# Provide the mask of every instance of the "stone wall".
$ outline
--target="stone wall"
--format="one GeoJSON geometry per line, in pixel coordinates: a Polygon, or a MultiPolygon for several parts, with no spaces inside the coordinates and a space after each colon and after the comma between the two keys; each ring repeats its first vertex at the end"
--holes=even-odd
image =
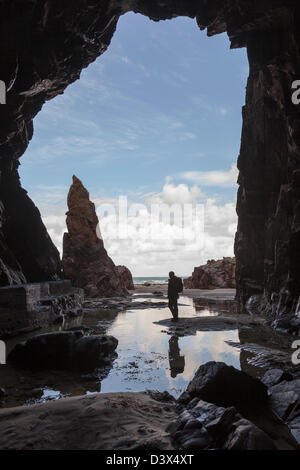
{"type": "Polygon", "coordinates": [[[57,323],[63,323],[66,318],[72,318],[82,314],[82,307],[84,299],[84,293],[82,289],[72,287],[69,280],[33,283],[3,287],[0,288],[0,338],[4,338],[31,331],[57,323]]]}

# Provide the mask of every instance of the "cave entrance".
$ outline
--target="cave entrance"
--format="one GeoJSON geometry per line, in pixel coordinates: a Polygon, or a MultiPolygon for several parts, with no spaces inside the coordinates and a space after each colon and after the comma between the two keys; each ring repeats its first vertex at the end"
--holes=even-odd
{"type": "Polygon", "coordinates": [[[66,197],[73,173],[83,181],[97,207],[108,203],[117,204],[118,196],[127,196],[128,204],[148,205],[152,203],[203,205],[205,215],[205,237],[194,250],[186,249],[186,243],[174,237],[174,217],[164,228],[163,239],[147,240],[144,235],[118,239],[108,216],[99,221],[105,245],[115,263],[128,266],[135,276],[167,276],[170,267],[182,276],[189,275],[194,267],[211,258],[233,255],[233,240],[236,227],[235,199],[237,170],[235,164],[239,150],[242,118],[241,109],[244,102],[248,63],[244,49],[229,50],[230,44],[226,34],[207,38],[205,32],[200,32],[195,20],[180,16],[170,21],[152,22],[145,16],[128,13],[121,17],[108,51],[83,71],[80,79],[68,87],[64,94],[47,103],[35,120],[35,134],[33,140],[21,161],[20,173],[23,185],[41,210],[44,222],[53,241],[61,251],[62,235],[65,230],[66,197]]]}

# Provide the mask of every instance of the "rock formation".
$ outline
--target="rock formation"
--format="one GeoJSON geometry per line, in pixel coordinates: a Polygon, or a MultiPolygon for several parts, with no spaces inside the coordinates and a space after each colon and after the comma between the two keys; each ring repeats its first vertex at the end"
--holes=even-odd
{"type": "Polygon", "coordinates": [[[121,277],[126,288],[130,290],[134,290],[134,286],[131,271],[125,266],[118,265],[117,268],[121,277]]]}
{"type": "MultiPolygon", "coordinates": [[[[0,279],[0,285],[14,285],[29,282],[38,282],[59,280],[61,276],[61,263],[58,250],[52,242],[41,219],[40,212],[28,196],[25,190],[21,188],[17,170],[11,173],[7,173],[7,169],[1,170],[1,158],[0,160],[0,279]]],[[[10,163],[13,165],[18,163],[10,163]]]]}
{"type": "Polygon", "coordinates": [[[184,402],[189,401],[195,397],[208,402],[213,403],[218,406],[228,407],[233,406],[247,417],[247,413],[260,410],[266,406],[268,398],[267,387],[260,381],[252,377],[246,373],[238,370],[232,366],[229,366],[222,362],[210,361],[200,366],[179,400],[184,402]]]}
{"type": "Polygon", "coordinates": [[[0,254],[2,272],[0,280],[3,285],[9,282],[33,281],[52,280],[61,274],[58,254],[47,234],[36,208],[20,185],[18,174],[18,160],[25,150],[33,134],[33,119],[46,101],[63,92],[68,85],[78,79],[82,70],[106,50],[115,31],[119,17],[128,11],[143,14],[156,21],[182,16],[194,18],[202,31],[206,28],[209,36],[227,32],[232,48],[246,47],[250,68],[243,118],[242,141],[238,160],[239,176],[238,180],[239,188],[237,201],[238,227],[235,242],[237,298],[242,305],[254,294],[261,296],[261,301],[273,318],[296,311],[300,292],[300,207],[299,203],[300,173],[300,118],[299,107],[291,103],[292,83],[300,78],[300,10],[298,0],[262,0],[258,3],[251,0],[197,0],[185,2],[181,0],[138,0],[133,2],[122,0],[71,2],[50,2],[46,0],[34,0],[27,2],[12,1],[0,3],[0,37],[1,79],[8,85],[7,105],[0,105],[0,166],[1,176],[0,199],[1,203],[0,254]]]}
{"type": "Polygon", "coordinates": [[[67,224],[68,232],[64,233],[63,242],[63,255],[62,262],[65,277],[71,280],[74,286],[83,288],[87,296],[96,297],[122,296],[127,294],[127,291],[117,268],[107,253],[104,247],[103,240],[97,235],[97,228],[99,223],[94,204],[89,199],[89,194],[77,177],[73,175],[73,181],[68,194],[68,209],[66,222],[67,224]]]}
{"type": "Polygon", "coordinates": [[[118,344],[118,340],[112,336],[104,335],[89,335],[85,336],[82,331],[67,332],[60,332],[48,333],[34,336],[22,343],[18,343],[11,352],[8,357],[8,361],[13,363],[19,367],[34,369],[56,369],[73,370],[90,371],[100,366],[109,364],[116,356],[115,350],[118,344]]]}
{"type": "Polygon", "coordinates": [[[235,257],[223,257],[223,260],[208,260],[206,264],[198,267],[195,267],[191,277],[184,280],[184,287],[187,288],[212,289],[217,288],[235,288],[235,257]]]}
{"type": "Polygon", "coordinates": [[[170,432],[174,444],[181,449],[188,450],[220,449],[227,450],[276,450],[276,447],[268,435],[249,420],[242,417],[233,406],[228,408],[220,407],[202,400],[196,400],[188,405],[189,410],[185,409],[177,419],[170,423],[166,430],[170,432]]]}

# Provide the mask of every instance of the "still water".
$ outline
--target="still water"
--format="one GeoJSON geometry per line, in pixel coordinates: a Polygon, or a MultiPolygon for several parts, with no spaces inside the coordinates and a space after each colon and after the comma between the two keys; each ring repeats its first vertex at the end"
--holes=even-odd
{"type": "MultiPolygon", "coordinates": [[[[239,342],[238,330],[198,332],[187,337],[167,335],[167,328],[154,322],[172,317],[168,307],[134,308],[135,302],[147,301],[156,302],[166,301],[167,299],[138,294],[132,298],[132,307],[124,311],[102,310],[86,312],[82,318],[75,319],[75,324],[89,327],[97,333],[104,333],[115,336],[119,342],[117,349],[118,356],[111,367],[100,370],[93,374],[83,374],[52,370],[44,371],[23,370],[12,367],[9,363],[0,369],[0,383],[1,387],[0,402],[3,407],[37,403],[69,396],[93,393],[127,391],[139,391],[149,389],[166,390],[176,397],[182,393],[200,365],[210,360],[221,361],[240,369],[240,350],[227,344],[226,341],[239,342]]],[[[216,302],[212,301],[200,301],[186,297],[181,297],[179,303],[179,317],[210,316],[231,312],[234,307],[231,301],[216,302]]],[[[25,337],[12,339],[8,345],[9,349],[25,337]]],[[[65,324],[64,329],[74,326],[74,324],[65,324]]]]}
{"type": "MultiPolygon", "coordinates": [[[[240,369],[239,350],[226,344],[226,340],[239,341],[237,330],[227,331],[219,331],[197,332],[195,336],[180,337],[167,335],[163,326],[153,323],[170,317],[170,312],[168,308],[154,309],[130,310],[119,314],[107,331],[107,333],[119,339],[118,356],[110,373],[101,383],[101,392],[118,391],[137,391],[147,389],[168,390],[172,395],[177,396],[184,390],[199,366],[209,360],[221,361],[240,369]]],[[[181,296],[179,310],[181,317],[216,315],[220,313],[215,308],[197,308],[192,299],[181,296]]]]}

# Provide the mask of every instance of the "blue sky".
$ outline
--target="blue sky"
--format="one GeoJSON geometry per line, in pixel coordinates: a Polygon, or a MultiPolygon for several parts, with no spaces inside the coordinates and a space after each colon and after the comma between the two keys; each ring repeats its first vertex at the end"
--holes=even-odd
{"type": "Polygon", "coordinates": [[[164,257],[158,246],[150,246],[147,256],[141,247],[141,257],[132,243],[124,246],[111,238],[106,222],[100,220],[101,231],[107,248],[116,263],[126,263],[138,275],[163,275],[170,261],[182,270],[181,274],[189,274],[193,267],[211,257],[218,257],[232,253],[233,225],[236,221],[234,207],[237,187],[235,183],[237,171],[234,167],[239,151],[241,128],[241,108],[244,103],[248,64],[245,50],[229,50],[229,40],[225,34],[207,39],[206,32],[200,32],[195,21],[187,18],[177,18],[170,21],[154,22],[143,16],[129,13],[120,18],[117,29],[108,50],[82,73],[80,79],[66,89],[65,93],[46,103],[34,123],[35,130],[33,139],[21,162],[20,172],[22,183],[39,208],[50,234],[60,250],[66,206],[66,198],[72,175],[76,174],[88,189],[93,200],[98,204],[103,200],[114,200],[124,194],[133,202],[144,202],[155,195],[165,202],[184,202],[181,197],[185,192],[192,201],[199,201],[209,207],[211,228],[210,237],[224,238],[225,231],[227,240],[208,241],[208,248],[199,254],[195,253],[182,266],[183,258],[179,263],[178,248],[164,257]],[[152,263],[146,270],[142,268],[149,256],[152,263]],[[225,220],[219,225],[218,220],[223,214],[228,223],[226,228],[225,220]]]}

